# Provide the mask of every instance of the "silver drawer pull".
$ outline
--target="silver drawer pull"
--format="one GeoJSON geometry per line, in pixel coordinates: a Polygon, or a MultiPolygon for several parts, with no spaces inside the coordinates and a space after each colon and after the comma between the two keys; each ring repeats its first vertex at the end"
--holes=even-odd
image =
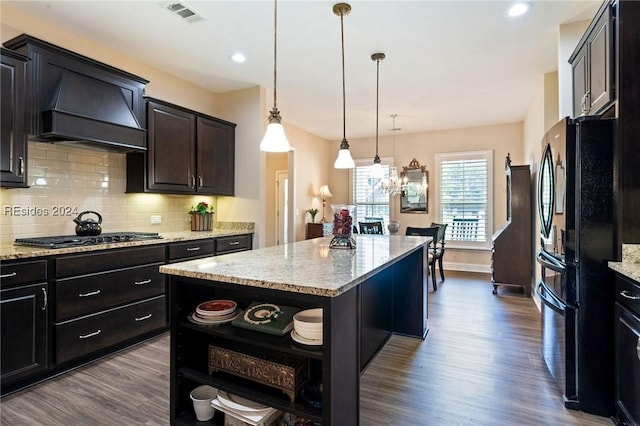
{"type": "Polygon", "coordinates": [[[152,314],[150,313],[142,317],[137,317],[136,316],[135,321],[138,321],[137,322],[146,320],[152,317],[152,314]]]}
{"type": "Polygon", "coordinates": [[[80,339],[84,339],[92,337],[97,335],[101,333],[101,329],[98,329],[97,331],[90,333],[86,335],[80,335],[79,337],[80,339]]]}
{"type": "Polygon", "coordinates": [[[97,290],[92,292],[86,293],[82,293],[77,296],[81,297],[88,297],[97,295],[101,293],[101,290],[97,290]]]}
{"type": "Polygon", "coordinates": [[[14,272],[8,274],[4,274],[0,275],[0,278],[6,278],[13,277],[17,276],[17,272],[14,271],[14,272]]]}
{"type": "Polygon", "coordinates": [[[640,337],[638,337],[636,349],[637,351],[637,356],[640,361],[640,337]]]}
{"type": "Polygon", "coordinates": [[[238,245],[241,243],[238,241],[234,241],[236,242],[230,242],[229,245],[231,246],[238,245]]]}
{"type": "Polygon", "coordinates": [[[200,249],[200,247],[190,247],[192,248],[187,248],[186,251],[199,251],[200,249]]]}
{"type": "Polygon", "coordinates": [[[148,280],[138,281],[134,281],[134,285],[141,285],[148,284],[152,282],[152,279],[146,279],[148,280]]]}
{"type": "Polygon", "coordinates": [[[640,296],[638,296],[627,290],[624,290],[620,292],[620,295],[628,299],[633,300],[640,300],[640,296]]]}

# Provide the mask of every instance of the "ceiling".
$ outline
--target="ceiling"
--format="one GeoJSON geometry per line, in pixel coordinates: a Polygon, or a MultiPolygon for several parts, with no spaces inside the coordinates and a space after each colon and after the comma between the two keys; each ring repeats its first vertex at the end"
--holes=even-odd
{"type": "MultiPolygon", "coordinates": [[[[388,133],[392,127],[391,114],[398,114],[396,126],[406,133],[520,121],[524,118],[543,74],[557,69],[558,25],[592,18],[600,4],[601,0],[535,1],[529,15],[515,19],[505,17],[508,1],[373,1],[351,0],[352,12],[344,18],[346,85],[346,135],[348,139],[374,136],[376,128],[376,65],[370,54],[382,51],[387,57],[380,64],[379,115],[381,137],[388,133]]],[[[210,1],[187,0],[183,3],[204,18],[191,24],[166,10],[166,5],[176,2],[147,1],[8,1],[1,1],[38,19],[63,27],[69,32],[94,41],[215,92],[234,90],[260,85],[267,87],[271,108],[273,84],[273,1],[218,0],[210,1]],[[242,64],[231,62],[230,54],[242,51],[248,59],[242,64]]],[[[340,31],[340,18],[332,12],[333,1],[279,0],[278,8],[277,103],[285,124],[291,124],[327,139],[342,139],[342,89],[340,31]]]]}

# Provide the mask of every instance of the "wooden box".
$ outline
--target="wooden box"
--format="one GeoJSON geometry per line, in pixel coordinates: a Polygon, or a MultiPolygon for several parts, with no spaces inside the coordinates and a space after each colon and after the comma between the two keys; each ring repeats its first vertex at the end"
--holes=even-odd
{"type": "Polygon", "coordinates": [[[250,354],[211,344],[209,348],[209,374],[219,371],[228,373],[279,389],[289,396],[291,402],[295,402],[296,393],[309,377],[309,359],[286,354],[268,353],[250,354]]]}

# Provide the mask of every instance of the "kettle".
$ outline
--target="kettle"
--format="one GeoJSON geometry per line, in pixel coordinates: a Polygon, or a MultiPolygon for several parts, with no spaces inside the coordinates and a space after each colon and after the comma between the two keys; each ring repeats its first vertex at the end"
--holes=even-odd
{"type": "Polygon", "coordinates": [[[72,220],[77,224],[75,231],[77,236],[98,236],[101,232],[101,226],[102,218],[100,214],[94,211],[83,211],[75,218],[72,220]],[[94,219],[90,218],[82,220],[82,216],[86,214],[94,214],[98,219],[97,223],[94,219]]]}

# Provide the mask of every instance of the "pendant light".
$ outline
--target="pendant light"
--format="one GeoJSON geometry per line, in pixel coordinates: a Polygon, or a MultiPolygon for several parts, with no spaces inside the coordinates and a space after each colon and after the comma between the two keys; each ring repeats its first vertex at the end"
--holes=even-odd
{"type": "Polygon", "coordinates": [[[344,16],[350,13],[351,9],[350,5],[346,3],[338,3],[333,6],[333,13],[340,16],[341,30],[342,63],[342,87],[343,91],[342,95],[343,105],[343,139],[342,139],[339,151],[338,156],[333,166],[338,169],[350,169],[355,168],[355,163],[350,153],[349,146],[346,136],[346,117],[345,86],[345,76],[344,53],[344,42],[343,19],[344,16]]]}
{"type": "Polygon", "coordinates": [[[287,152],[290,150],[290,146],[285,134],[284,129],[281,123],[281,118],[279,110],[277,108],[277,22],[277,0],[274,0],[274,94],[273,96],[274,104],[269,116],[269,123],[264,137],[260,145],[260,150],[268,152],[287,152]]]}
{"type": "Polygon", "coordinates": [[[378,122],[379,120],[379,65],[381,60],[385,59],[385,53],[375,53],[371,55],[371,59],[376,62],[376,128],[376,135],[375,139],[376,147],[376,151],[375,156],[373,160],[372,172],[371,173],[373,178],[381,178],[383,173],[381,164],[381,160],[378,153],[379,131],[378,132],[379,126],[378,122]]]}

